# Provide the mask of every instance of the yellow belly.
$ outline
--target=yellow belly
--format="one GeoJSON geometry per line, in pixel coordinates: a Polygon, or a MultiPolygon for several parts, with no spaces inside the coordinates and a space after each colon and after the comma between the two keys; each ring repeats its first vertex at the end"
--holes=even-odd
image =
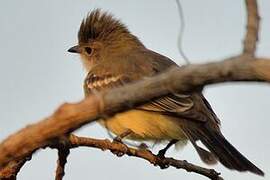
{"type": "Polygon", "coordinates": [[[156,113],[139,110],[132,110],[117,114],[111,118],[104,120],[99,121],[104,127],[108,129],[112,132],[117,135],[121,134],[129,129],[134,133],[128,136],[127,139],[140,140],[153,140],[155,141],[176,139],[181,141],[186,141],[187,139],[182,130],[177,120],[171,117],[163,115],[156,113]]]}

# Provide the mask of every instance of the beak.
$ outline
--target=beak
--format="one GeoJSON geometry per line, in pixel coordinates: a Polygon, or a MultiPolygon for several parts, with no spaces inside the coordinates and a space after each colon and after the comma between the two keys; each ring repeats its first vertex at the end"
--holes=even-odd
{"type": "Polygon", "coordinates": [[[80,47],[81,46],[78,45],[74,46],[68,49],[68,52],[73,53],[81,53],[80,47]]]}

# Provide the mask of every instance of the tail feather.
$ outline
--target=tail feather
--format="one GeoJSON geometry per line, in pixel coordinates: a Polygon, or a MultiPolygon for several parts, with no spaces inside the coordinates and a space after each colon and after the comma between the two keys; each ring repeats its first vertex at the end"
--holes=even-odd
{"type": "Polygon", "coordinates": [[[234,169],[240,171],[249,171],[262,176],[264,175],[264,172],[257,167],[240,153],[237,149],[230,144],[220,132],[212,131],[205,127],[196,130],[196,135],[199,140],[213,153],[215,154],[215,155],[224,166],[230,169],[234,169]]]}
{"type": "Polygon", "coordinates": [[[196,140],[197,139],[195,135],[194,137],[194,133],[193,133],[189,130],[185,128],[183,128],[184,131],[186,135],[189,139],[196,150],[202,161],[207,164],[212,165],[217,163],[217,159],[215,155],[212,153],[208,151],[197,145],[196,140]]]}

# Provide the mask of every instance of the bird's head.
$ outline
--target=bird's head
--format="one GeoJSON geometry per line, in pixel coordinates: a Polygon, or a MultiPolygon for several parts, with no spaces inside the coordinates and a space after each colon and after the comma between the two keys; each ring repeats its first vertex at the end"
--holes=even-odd
{"type": "Polygon", "coordinates": [[[136,36],[132,35],[129,31],[126,26],[116,19],[111,15],[105,12],[101,12],[101,10],[97,9],[88,14],[88,15],[82,22],[78,34],[78,45],[71,47],[68,52],[80,54],[83,64],[87,71],[88,71],[96,64],[103,61],[108,61],[111,59],[116,59],[115,56],[119,56],[129,52],[135,48],[139,48],[143,47],[143,45],[136,36]]]}

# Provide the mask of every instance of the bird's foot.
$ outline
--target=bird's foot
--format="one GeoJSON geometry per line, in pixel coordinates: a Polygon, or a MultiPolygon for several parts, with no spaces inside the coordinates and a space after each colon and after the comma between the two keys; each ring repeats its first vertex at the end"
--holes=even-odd
{"type": "Polygon", "coordinates": [[[167,149],[164,148],[164,149],[159,150],[158,154],[157,155],[158,157],[163,158],[164,158],[166,153],[167,149]]]}
{"type": "Polygon", "coordinates": [[[138,149],[145,150],[147,150],[149,148],[147,144],[143,143],[141,143],[138,147],[138,149]]]}
{"type": "MultiPolygon", "coordinates": [[[[129,135],[133,133],[130,129],[129,129],[125,131],[121,134],[117,136],[113,139],[113,143],[117,143],[124,144],[122,140],[129,135]]],[[[119,157],[124,156],[122,155],[126,154],[120,151],[111,151],[112,153],[119,157]]]]}
{"type": "MultiPolygon", "coordinates": [[[[119,157],[122,157],[124,154],[124,152],[116,150],[111,150],[112,153],[119,157]]],[[[125,145],[124,144],[122,141],[122,138],[119,138],[118,136],[113,139],[113,143],[117,143],[125,145]]]]}
{"type": "Polygon", "coordinates": [[[172,139],[167,145],[166,147],[160,150],[159,151],[157,155],[158,157],[163,158],[164,158],[167,151],[171,146],[178,142],[178,140],[174,139],[172,139]]]}

